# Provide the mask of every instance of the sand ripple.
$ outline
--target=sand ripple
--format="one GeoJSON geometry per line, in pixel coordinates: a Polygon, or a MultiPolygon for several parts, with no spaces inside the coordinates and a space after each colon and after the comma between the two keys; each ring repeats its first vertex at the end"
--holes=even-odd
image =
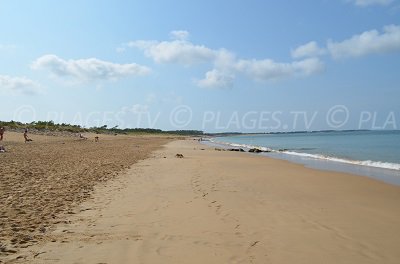
{"type": "Polygon", "coordinates": [[[19,248],[27,247],[44,238],[52,225],[65,220],[65,214],[74,214],[73,208],[84,200],[89,197],[96,183],[110,179],[137,161],[146,158],[151,152],[167,142],[168,138],[115,136],[103,136],[98,143],[89,140],[81,141],[74,138],[69,138],[38,136],[33,135],[34,142],[24,144],[18,134],[8,133],[9,140],[1,142],[6,148],[8,152],[0,154],[0,256],[15,253],[19,248]]]}

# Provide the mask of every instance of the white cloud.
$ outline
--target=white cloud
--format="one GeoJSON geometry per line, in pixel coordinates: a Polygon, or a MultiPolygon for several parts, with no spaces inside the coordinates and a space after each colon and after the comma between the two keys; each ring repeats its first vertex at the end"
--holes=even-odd
{"type": "Polygon", "coordinates": [[[197,85],[204,88],[227,88],[232,86],[233,84],[234,76],[233,74],[225,73],[221,72],[216,69],[207,72],[205,78],[201,80],[196,81],[197,85]]]}
{"type": "Polygon", "coordinates": [[[349,0],[352,2],[357,6],[366,7],[366,6],[377,5],[389,5],[394,0],[349,0]]]}
{"type": "Polygon", "coordinates": [[[255,80],[259,80],[264,81],[281,79],[288,78],[296,76],[306,76],[320,72],[324,69],[324,63],[317,58],[310,58],[299,61],[295,61],[290,63],[283,63],[275,62],[269,59],[261,60],[239,60],[236,65],[237,71],[244,73],[250,77],[255,80]]]}
{"type": "Polygon", "coordinates": [[[16,93],[28,95],[33,95],[40,94],[41,92],[41,88],[40,84],[32,80],[25,77],[13,77],[6,75],[0,75],[0,91],[2,91],[16,93]]]}
{"type": "Polygon", "coordinates": [[[48,54],[37,59],[33,62],[31,67],[34,69],[47,69],[57,76],[66,77],[72,77],[81,81],[100,80],[116,80],[125,77],[143,75],[150,73],[150,68],[133,63],[129,64],[121,64],[104,61],[95,58],[72,60],[65,60],[55,55],[48,54]]]}
{"type": "Polygon", "coordinates": [[[228,67],[217,68],[207,72],[204,79],[196,81],[198,86],[208,88],[227,88],[231,87],[237,74],[243,74],[256,81],[263,81],[276,80],[302,76],[307,76],[318,73],[324,70],[324,63],[317,58],[309,58],[303,60],[286,63],[275,62],[275,61],[269,59],[259,60],[236,60],[228,67]]]}
{"type": "Polygon", "coordinates": [[[170,34],[171,38],[181,40],[187,40],[189,36],[189,32],[188,31],[180,30],[174,30],[176,31],[171,31],[170,34]]]}
{"type": "MultiPolygon", "coordinates": [[[[186,31],[173,31],[169,34],[175,39],[171,41],[152,41],[142,40],[132,41],[124,44],[118,49],[123,52],[127,47],[134,48],[138,48],[144,51],[144,54],[152,59],[157,63],[174,63],[186,66],[202,63],[213,64],[213,69],[206,72],[204,79],[194,81],[198,86],[212,88],[222,88],[231,87],[237,74],[244,74],[255,80],[264,80],[290,78],[296,76],[304,76],[319,72],[324,68],[323,64],[318,58],[313,58],[287,63],[279,63],[269,59],[261,60],[239,60],[234,53],[225,49],[212,49],[202,45],[196,45],[186,40],[190,34],[186,31]]],[[[326,51],[322,49],[314,42],[311,42],[298,48],[292,52],[295,58],[306,57],[313,57],[324,54],[326,51]]]]}
{"type": "Polygon", "coordinates": [[[357,57],[366,55],[371,54],[392,52],[396,51],[400,51],[400,26],[394,25],[390,25],[383,28],[383,33],[380,34],[377,30],[373,30],[364,32],[358,35],[355,35],[349,39],[339,42],[328,41],[327,47],[333,58],[353,57],[357,57]]]}
{"type": "Polygon", "coordinates": [[[127,44],[130,47],[135,47],[144,50],[146,56],[152,58],[155,62],[160,63],[173,63],[182,64],[186,66],[201,63],[209,62],[213,60],[216,56],[215,51],[206,47],[202,45],[195,45],[188,41],[184,40],[178,40],[158,42],[154,41],[145,41],[134,41],[127,44]]]}
{"type": "Polygon", "coordinates": [[[314,41],[312,41],[308,43],[300,46],[293,50],[291,52],[292,57],[298,59],[298,58],[307,57],[315,57],[320,56],[326,53],[326,50],[319,47],[317,43],[314,41]]]}
{"type": "Polygon", "coordinates": [[[125,106],[121,108],[121,112],[125,114],[131,113],[136,114],[148,113],[149,111],[149,106],[145,104],[135,104],[131,106],[125,106]]]}
{"type": "Polygon", "coordinates": [[[233,67],[237,60],[236,55],[233,53],[225,49],[221,49],[217,51],[216,52],[216,56],[214,62],[215,67],[219,68],[228,69],[233,67]]]}

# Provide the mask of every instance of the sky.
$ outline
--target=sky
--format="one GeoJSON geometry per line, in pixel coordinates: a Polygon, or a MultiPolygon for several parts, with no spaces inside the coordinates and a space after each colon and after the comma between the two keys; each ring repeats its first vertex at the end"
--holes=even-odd
{"type": "Polygon", "coordinates": [[[40,120],[77,124],[85,127],[102,126],[126,128],[156,128],[166,130],[190,129],[211,132],[267,132],[332,129],[400,129],[400,0],[306,0],[302,1],[218,0],[187,1],[169,0],[162,1],[84,0],[55,1],[45,0],[0,0],[0,120],[28,122],[40,120]]]}

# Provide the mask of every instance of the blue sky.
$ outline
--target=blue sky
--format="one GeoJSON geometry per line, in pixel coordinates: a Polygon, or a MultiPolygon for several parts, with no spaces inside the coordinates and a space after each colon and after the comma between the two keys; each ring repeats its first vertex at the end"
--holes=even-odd
{"type": "Polygon", "coordinates": [[[152,1],[27,1],[0,1],[0,120],[14,120],[26,122],[37,120],[52,120],[58,123],[71,123],[87,126],[151,127],[165,129],[197,129],[211,132],[234,131],[250,132],[337,129],[400,129],[400,0],[242,1],[152,1]]]}

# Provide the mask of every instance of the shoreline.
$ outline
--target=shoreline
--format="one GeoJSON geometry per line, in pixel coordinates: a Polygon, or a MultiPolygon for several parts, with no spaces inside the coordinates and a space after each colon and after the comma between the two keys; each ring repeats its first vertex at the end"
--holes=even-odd
{"type": "Polygon", "coordinates": [[[96,186],[92,199],[81,205],[78,213],[67,217],[70,223],[59,225],[50,235],[51,239],[47,242],[36,245],[20,253],[15,263],[237,263],[397,263],[400,256],[397,246],[400,242],[400,204],[400,188],[368,178],[342,173],[315,170],[286,161],[235,152],[220,152],[191,140],[169,142],[164,148],[153,152],[152,157],[138,162],[125,173],[104,184],[96,186]],[[175,158],[176,153],[183,154],[183,158],[175,158]]]}
{"type": "MultiPolygon", "coordinates": [[[[271,158],[288,161],[294,163],[303,165],[309,168],[328,171],[346,173],[372,178],[390,184],[400,186],[400,171],[396,169],[392,169],[367,165],[363,165],[350,162],[352,161],[346,162],[338,161],[341,159],[320,158],[312,157],[316,155],[295,155],[280,151],[274,150],[270,152],[264,152],[257,154],[259,155],[271,158]]],[[[206,140],[202,144],[217,147],[221,147],[225,149],[232,148],[242,148],[246,149],[253,148],[259,148],[261,147],[233,143],[213,141],[211,140],[206,140]]],[[[265,149],[262,146],[261,149],[265,149]]]]}

